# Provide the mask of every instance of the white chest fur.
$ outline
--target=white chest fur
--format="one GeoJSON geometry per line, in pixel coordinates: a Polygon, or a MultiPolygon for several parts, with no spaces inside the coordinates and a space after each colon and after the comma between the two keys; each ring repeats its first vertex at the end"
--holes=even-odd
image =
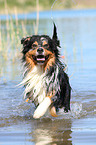
{"type": "Polygon", "coordinates": [[[33,100],[36,105],[37,105],[41,103],[44,99],[46,95],[45,90],[46,90],[45,86],[46,88],[44,79],[45,73],[43,71],[42,67],[37,65],[37,66],[34,67],[32,71],[28,73],[22,82],[22,84],[26,85],[24,96],[30,92],[31,92],[31,96],[32,102],[33,100]]]}
{"type": "Polygon", "coordinates": [[[39,104],[41,104],[44,99],[45,99],[47,91],[49,92],[47,93],[52,93],[50,92],[55,91],[55,95],[59,90],[60,92],[60,87],[58,77],[58,72],[59,70],[57,65],[56,69],[53,72],[51,76],[49,77],[46,76],[46,72],[44,72],[43,68],[40,66],[38,65],[34,67],[32,71],[28,73],[21,83],[22,84],[26,86],[25,88],[24,97],[25,99],[27,94],[29,98],[30,96],[30,99],[34,102],[36,106],[39,104]]]}

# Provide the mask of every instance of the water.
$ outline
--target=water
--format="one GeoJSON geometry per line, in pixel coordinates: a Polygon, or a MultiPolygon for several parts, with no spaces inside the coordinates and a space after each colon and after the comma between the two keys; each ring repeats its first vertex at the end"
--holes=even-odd
{"type": "MultiPolygon", "coordinates": [[[[23,97],[23,93],[24,89],[23,87],[19,88],[20,87],[15,86],[20,83],[22,79],[22,73],[21,69],[20,58],[18,57],[14,63],[10,61],[4,61],[0,56],[0,71],[1,69],[0,78],[0,143],[3,145],[15,144],[26,145],[24,144],[32,145],[36,144],[37,145],[45,145],[49,144],[56,145],[60,144],[71,145],[79,145],[84,144],[84,145],[88,144],[95,145],[96,143],[96,63],[95,65],[96,59],[96,14],[96,10],[83,10],[85,11],[79,10],[81,11],[68,11],[52,12],[53,18],[57,26],[58,36],[61,42],[62,49],[60,49],[61,55],[65,55],[65,60],[64,60],[68,67],[66,70],[70,78],[70,82],[72,89],[71,108],[71,112],[65,114],[61,112],[59,113],[59,117],[55,118],[50,117],[49,114],[45,116],[38,120],[34,120],[32,117],[34,110],[34,105],[24,102],[23,97]]],[[[52,32],[53,26],[51,18],[51,12],[40,12],[39,30],[39,34],[47,34],[52,37],[52,32]]],[[[32,17],[30,14],[25,16],[17,16],[23,19],[28,16],[28,20],[26,24],[26,27],[29,35],[31,35],[30,29],[32,29],[32,24],[36,16],[32,17]]]]}

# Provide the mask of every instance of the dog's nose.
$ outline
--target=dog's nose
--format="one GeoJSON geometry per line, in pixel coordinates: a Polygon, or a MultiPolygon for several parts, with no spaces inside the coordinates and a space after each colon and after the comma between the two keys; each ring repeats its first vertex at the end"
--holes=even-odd
{"type": "Polygon", "coordinates": [[[43,48],[41,47],[40,46],[37,50],[37,52],[41,54],[42,53],[44,52],[43,48]]]}

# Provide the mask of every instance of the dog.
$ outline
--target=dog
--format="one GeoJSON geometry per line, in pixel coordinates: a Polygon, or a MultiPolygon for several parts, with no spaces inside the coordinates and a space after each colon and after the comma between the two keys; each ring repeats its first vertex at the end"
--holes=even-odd
{"type": "Polygon", "coordinates": [[[64,108],[64,112],[68,112],[70,109],[70,104],[71,88],[69,83],[69,79],[68,75],[64,72],[65,67],[63,63],[60,60],[60,54],[59,50],[60,46],[60,41],[58,40],[57,31],[56,25],[54,23],[53,35],[52,39],[47,35],[37,35],[29,36],[25,38],[22,38],[21,43],[23,46],[22,55],[23,53],[22,61],[24,64],[25,71],[23,80],[21,84],[23,84],[25,86],[25,90],[24,97],[31,101],[35,104],[36,108],[35,113],[34,111],[33,118],[35,118],[36,119],[41,117],[45,114],[49,107],[49,111],[51,115],[51,116],[56,117],[58,116],[57,113],[59,109],[60,108],[64,108]]]}

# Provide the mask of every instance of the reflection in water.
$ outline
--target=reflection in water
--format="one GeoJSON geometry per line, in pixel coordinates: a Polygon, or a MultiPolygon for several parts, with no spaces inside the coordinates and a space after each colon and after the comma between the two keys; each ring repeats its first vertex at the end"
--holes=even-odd
{"type": "Polygon", "coordinates": [[[41,129],[36,129],[33,134],[34,140],[34,141],[36,144],[37,145],[44,145],[52,142],[52,138],[51,135],[48,130],[44,129],[45,130],[41,129]]]}
{"type": "MultiPolygon", "coordinates": [[[[63,120],[63,118],[61,121],[61,119],[51,121],[53,120],[46,118],[47,119],[42,119],[41,123],[40,121],[37,121],[37,123],[34,128],[34,132],[32,128],[32,132],[30,132],[30,137],[31,135],[33,139],[30,141],[34,141],[35,143],[35,145],[48,145],[46,144],[58,145],[58,143],[63,145],[66,144],[64,145],[69,145],[73,144],[71,142],[71,137],[70,135],[72,131],[71,130],[71,121],[70,119],[66,120],[68,119],[63,120]]],[[[33,129],[33,126],[32,127],[33,129]]]]}

